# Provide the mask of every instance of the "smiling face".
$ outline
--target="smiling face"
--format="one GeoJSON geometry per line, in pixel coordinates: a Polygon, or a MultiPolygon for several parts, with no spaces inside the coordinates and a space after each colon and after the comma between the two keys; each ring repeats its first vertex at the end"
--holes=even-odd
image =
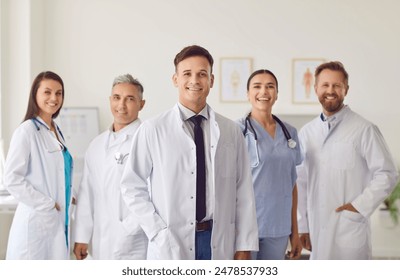
{"type": "Polygon", "coordinates": [[[178,88],[179,94],[179,101],[182,105],[196,113],[198,113],[205,107],[208,94],[213,85],[214,79],[209,61],[205,57],[199,56],[192,56],[180,61],[176,68],[176,72],[173,76],[173,84],[178,88]]]}
{"type": "Polygon", "coordinates": [[[138,118],[139,111],[143,108],[145,102],[146,101],[142,100],[140,92],[137,86],[129,83],[120,83],[122,84],[117,84],[113,87],[111,96],[110,97],[110,106],[114,119],[113,127],[114,131],[118,131],[131,123],[138,118]]]}
{"type": "Polygon", "coordinates": [[[38,116],[42,118],[47,124],[51,123],[52,116],[60,109],[63,103],[62,86],[59,82],[51,79],[45,79],[41,81],[36,94],[36,102],[38,106],[39,110],[38,116]]]}
{"type": "Polygon", "coordinates": [[[323,108],[323,111],[326,116],[330,116],[334,114],[340,110],[343,106],[344,99],[347,94],[349,86],[346,83],[344,75],[339,71],[335,71],[328,69],[324,69],[318,76],[314,88],[320,102],[323,108]]]}
{"type": "Polygon", "coordinates": [[[252,77],[249,83],[249,88],[247,93],[248,99],[252,106],[252,111],[260,111],[271,112],[272,107],[277,99],[278,94],[277,90],[277,86],[275,78],[271,75],[266,73],[262,73],[256,75],[252,77]]]}

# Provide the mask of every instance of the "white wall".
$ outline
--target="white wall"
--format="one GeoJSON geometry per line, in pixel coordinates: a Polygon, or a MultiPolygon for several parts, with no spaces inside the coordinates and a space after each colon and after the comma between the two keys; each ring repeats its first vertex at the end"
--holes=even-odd
{"type": "MultiPolygon", "coordinates": [[[[232,104],[219,102],[219,58],[224,57],[246,56],[253,58],[253,69],[268,68],[277,74],[280,84],[280,96],[274,112],[286,114],[317,114],[320,110],[318,105],[295,105],[291,104],[292,86],[292,58],[320,58],[343,61],[350,75],[350,90],[347,101],[352,108],[377,124],[381,129],[398,163],[400,162],[399,128],[400,114],[400,84],[398,80],[398,66],[400,62],[400,17],[396,14],[400,9],[400,2],[393,0],[340,0],[336,1],[320,0],[291,1],[257,0],[236,1],[228,0],[171,0],[167,1],[149,0],[145,1],[133,0],[32,0],[28,11],[12,10],[9,37],[17,37],[16,29],[31,26],[26,38],[12,38],[15,47],[9,49],[9,60],[4,62],[11,71],[3,72],[3,87],[7,88],[3,104],[4,115],[10,116],[5,122],[4,136],[7,144],[12,132],[21,120],[26,108],[29,85],[26,78],[28,71],[30,80],[41,70],[50,69],[58,73],[63,77],[66,87],[65,106],[99,106],[101,128],[105,129],[111,121],[107,98],[113,78],[117,75],[129,72],[140,79],[145,87],[146,106],[141,115],[145,119],[171,107],[177,100],[177,92],[170,81],[174,70],[172,60],[179,50],[188,44],[200,44],[209,49],[216,62],[214,69],[217,79],[208,101],[217,111],[233,119],[241,116],[250,108],[247,103],[232,104]],[[16,47],[26,49],[18,52],[19,56],[14,55],[16,47]]],[[[12,3],[23,3],[28,0],[1,0],[12,3]]]]}
{"type": "Polygon", "coordinates": [[[2,135],[5,141],[5,147],[8,147],[8,143],[12,132],[21,121],[25,113],[31,80],[30,73],[31,54],[30,53],[30,9],[29,0],[19,0],[15,1],[9,0],[1,0],[1,69],[2,121],[2,135]]]}

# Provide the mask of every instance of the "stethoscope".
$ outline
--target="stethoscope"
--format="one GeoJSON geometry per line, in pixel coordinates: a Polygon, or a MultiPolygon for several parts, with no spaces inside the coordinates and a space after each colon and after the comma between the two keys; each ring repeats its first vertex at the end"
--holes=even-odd
{"type": "MultiPolygon", "coordinates": [[[[129,153],[123,154],[125,153],[119,152],[115,152],[114,157],[115,162],[119,165],[123,165],[126,158],[128,157],[129,153]]],[[[113,135],[113,133],[111,130],[109,136],[108,134],[108,139],[106,140],[104,148],[107,150],[109,150],[110,149],[110,142],[113,135]]],[[[117,151],[120,150],[125,140],[121,141],[120,141],[119,148],[116,149],[117,151]]],[[[115,146],[116,145],[114,142],[111,146],[115,146]]],[[[127,137],[128,136],[121,135],[121,137],[127,137]]],[[[119,139],[121,140],[122,138],[119,139]]]]}
{"type": "MultiPolygon", "coordinates": [[[[56,139],[58,144],[55,148],[52,144],[48,143],[47,143],[46,139],[45,141],[47,144],[45,144],[46,148],[49,153],[59,152],[65,150],[66,152],[66,148],[65,145],[61,143],[58,139],[56,139]]],[[[40,132],[40,126],[44,126],[47,130],[50,130],[47,125],[42,122],[36,118],[31,118],[31,120],[35,126],[38,132],[39,130],[40,132]]],[[[65,143],[65,141],[64,137],[61,131],[57,125],[55,125],[57,131],[62,138],[65,143]]]]}
{"type": "MultiPolygon", "coordinates": [[[[49,130],[48,126],[36,118],[31,118],[31,120],[34,124],[38,132],[39,130],[40,132],[40,125],[44,126],[45,127],[49,130]]],[[[55,125],[56,128],[58,132],[64,141],[65,141],[64,137],[61,131],[57,125],[55,125]]]]}
{"type": "MultiPolygon", "coordinates": [[[[296,141],[292,139],[292,138],[289,132],[283,122],[276,116],[272,114],[273,119],[280,125],[284,134],[286,139],[287,139],[288,145],[289,148],[294,149],[297,145],[296,141]]],[[[249,113],[246,118],[245,121],[245,127],[243,131],[243,134],[246,135],[248,128],[248,124],[250,125],[251,131],[252,129],[254,136],[254,138],[257,142],[257,135],[255,130],[252,124],[250,119],[251,113],[249,113]]]]}

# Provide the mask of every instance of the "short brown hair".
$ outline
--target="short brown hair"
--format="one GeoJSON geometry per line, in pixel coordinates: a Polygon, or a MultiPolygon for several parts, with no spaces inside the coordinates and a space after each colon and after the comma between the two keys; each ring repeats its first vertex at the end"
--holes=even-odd
{"type": "Polygon", "coordinates": [[[213,62],[214,62],[213,58],[209,52],[204,48],[200,46],[196,45],[192,45],[184,48],[176,55],[174,60],[175,70],[177,69],[177,65],[182,61],[189,57],[198,56],[205,57],[208,61],[211,67],[211,71],[212,73],[213,62]]]}
{"type": "Polygon", "coordinates": [[[349,76],[342,63],[338,61],[332,61],[330,62],[324,63],[318,66],[315,71],[315,83],[317,83],[318,77],[323,70],[328,69],[334,71],[338,71],[342,73],[344,77],[344,82],[347,87],[348,84],[349,76]]]}

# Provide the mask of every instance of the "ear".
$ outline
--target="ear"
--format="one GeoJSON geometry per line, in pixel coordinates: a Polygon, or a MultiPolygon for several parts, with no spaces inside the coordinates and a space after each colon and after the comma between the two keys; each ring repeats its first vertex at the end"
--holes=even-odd
{"type": "Polygon", "coordinates": [[[349,89],[349,86],[348,84],[345,92],[345,95],[346,97],[349,89]]]}
{"type": "Polygon", "coordinates": [[[177,75],[175,72],[172,77],[172,81],[175,87],[178,87],[177,76],[177,75]]]}
{"type": "Polygon", "coordinates": [[[214,83],[214,74],[211,74],[210,77],[210,88],[212,88],[214,83]]]}
{"type": "Polygon", "coordinates": [[[142,110],[145,104],[145,100],[141,100],[140,103],[140,107],[139,111],[142,110]]]}

